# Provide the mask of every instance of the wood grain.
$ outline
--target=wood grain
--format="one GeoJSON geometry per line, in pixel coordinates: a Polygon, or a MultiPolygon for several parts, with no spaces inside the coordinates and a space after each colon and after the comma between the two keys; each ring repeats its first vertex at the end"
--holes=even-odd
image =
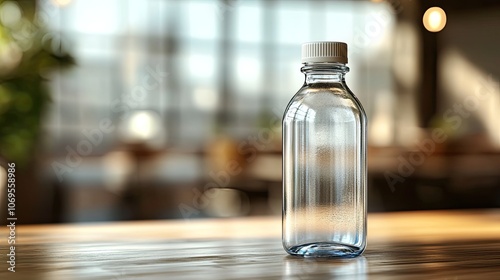
{"type": "MultiPolygon", "coordinates": [[[[19,226],[17,230],[16,273],[7,271],[8,265],[3,260],[0,272],[0,279],[207,279],[426,279],[500,279],[500,210],[483,211],[440,211],[373,214],[369,216],[368,248],[362,257],[347,260],[329,259],[322,260],[306,259],[288,256],[282,249],[280,240],[281,226],[279,217],[180,221],[152,221],[96,224],[19,226]]],[[[2,240],[2,254],[5,261],[6,237],[2,240]]],[[[1,231],[3,237],[8,234],[4,227],[1,231]]]]}

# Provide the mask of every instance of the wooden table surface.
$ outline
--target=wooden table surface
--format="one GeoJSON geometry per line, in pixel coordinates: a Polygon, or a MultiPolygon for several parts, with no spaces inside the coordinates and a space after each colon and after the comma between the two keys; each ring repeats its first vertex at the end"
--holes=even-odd
{"type": "Polygon", "coordinates": [[[281,247],[281,222],[279,217],[193,220],[187,221],[153,221],[87,224],[17,226],[16,231],[16,273],[9,272],[6,261],[8,232],[5,226],[1,229],[2,242],[0,279],[237,279],[457,279],[500,279],[500,209],[475,211],[436,211],[369,214],[368,246],[363,256],[355,259],[306,259],[288,256],[281,247]]]}

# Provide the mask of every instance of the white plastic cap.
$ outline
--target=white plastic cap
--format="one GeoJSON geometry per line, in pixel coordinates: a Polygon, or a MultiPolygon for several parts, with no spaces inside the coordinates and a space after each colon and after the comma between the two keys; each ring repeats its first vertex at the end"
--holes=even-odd
{"type": "Polygon", "coordinates": [[[311,42],[302,44],[302,63],[313,62],[335,62],[344,63],[344,64],[348,62],[347,51],[347,44],[343,42],[311,42]]]}

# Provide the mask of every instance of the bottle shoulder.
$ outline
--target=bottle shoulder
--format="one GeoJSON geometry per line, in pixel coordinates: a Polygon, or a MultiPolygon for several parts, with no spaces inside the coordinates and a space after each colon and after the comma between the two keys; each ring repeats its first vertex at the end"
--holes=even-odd
{"type": "Polygon", "coordinates": [[[289,103],[285,111],[284,120],[287,118],[297,118],[297,112],[309,112],[309,114],[341,114],[352,115],[364,121],[365,121],[366,117],[364,110],[360,102],[345,84],[338,83],[334,84],[324,84],[304,85],[294,96],[289,103]]]}

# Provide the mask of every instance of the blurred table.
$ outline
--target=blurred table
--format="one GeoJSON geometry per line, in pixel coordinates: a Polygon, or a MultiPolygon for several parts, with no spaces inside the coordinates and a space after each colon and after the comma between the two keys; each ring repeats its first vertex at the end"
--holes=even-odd
{"type": "Polygon", "coordinates": [[[288,256],[282,249],[280,240],[281,226],[279,217],[227,219],[222,220],[152,221],[89,224],[17,226],[16,273],[9,272],[5,261],[7,232],[2,226],[2,268],[0,272],[0,279],[232,279],[323,279],[336,277],[345,279],[500,279],[500,210],[483,210],[478,211],[437,211],[370,214],[368,248],[362,257],[344,260],[332,259],[322,260],[306,259],[288,256]]]}

